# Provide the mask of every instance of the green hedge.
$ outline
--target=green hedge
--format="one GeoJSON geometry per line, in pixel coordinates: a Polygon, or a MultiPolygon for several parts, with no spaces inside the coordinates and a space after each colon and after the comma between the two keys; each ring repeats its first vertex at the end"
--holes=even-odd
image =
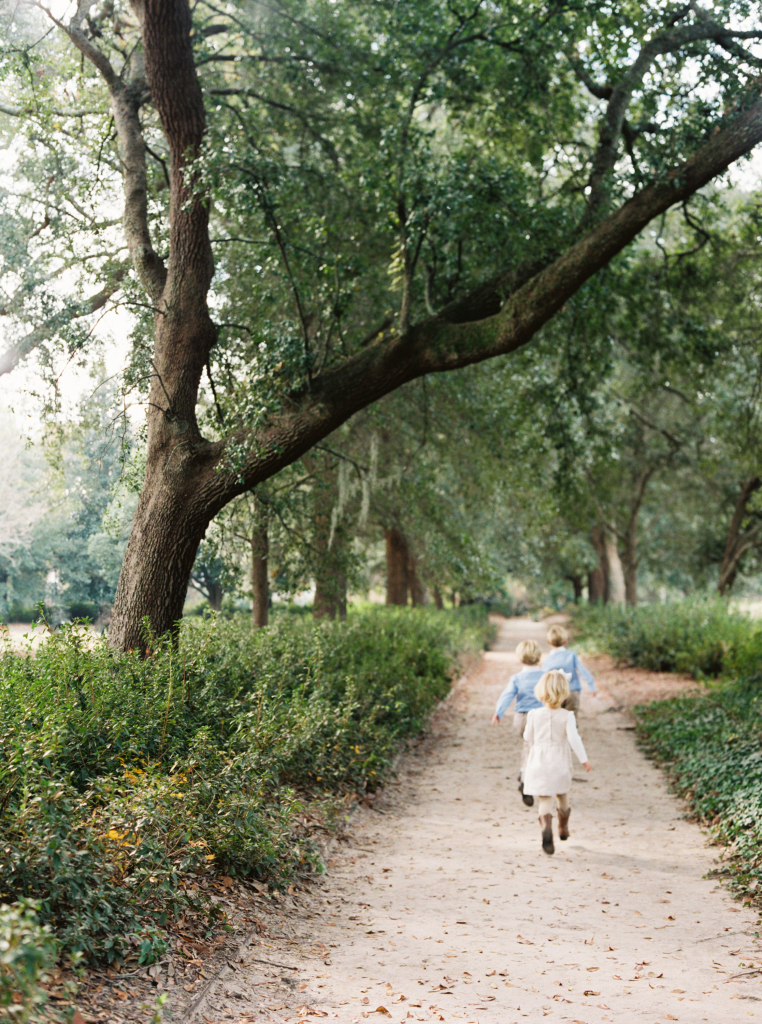
{"type": "Polygon", "coordinates": [[[733,887],[743,893],[761,894],[757,888],[762,881],[762,690],[758,676],[740,681],[715,684],[705,693],[656,703],[636,708],[638,736],[645,751],[667,769],[678,793],[686,798],[697,817],[712,826],[718,841],[733,845],[736,856],[730,863],[733,887]]]}
{"type": "Polygon", "coordinates": [[[746,615],[731,609],[725,600],[696,598],[673,603],[646,605],[633,608],[617,606],[583,606],[576,611],[574,617],[575,626],[581,640],[589,642],[623,662],[655,671],[680,671],[699,677],[715,677],[725,673],[743,673],[757,661],[762,653],[762,633],[759,626],[746,615]]]}
{"type": "Polygon", "coordinates": [[[75,627],[64,626],[32,655],[5,653],[0,662],[0,901],[34,900],[41,924],[50,925],[63,949],[110,961],[137,947],[141,962],[149,962],[164,950],[162,926],[192,894],[182,884],[189,872],[214,869],[283,886],[299,872],[320,868],[318,854],[302,821],[305,803],[377,786],[384,779],[401,740],[421,730],[433,705],[447,693],[458,654],[484,645],[489,629],[486,618],[430,611],[380,610],[339,623],[314,624],[287,617],[253,635],[247,620],[186,622],[178,649],[158,640],[147,660],[115,651],[75,627]]]}

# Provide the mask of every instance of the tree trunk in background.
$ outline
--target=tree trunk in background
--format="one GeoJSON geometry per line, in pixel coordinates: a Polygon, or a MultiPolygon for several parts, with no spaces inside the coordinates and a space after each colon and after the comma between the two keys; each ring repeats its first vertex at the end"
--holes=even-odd
{"type": "Polygon", "coordinates": [[[592,531],[592,542],[598,558],[598,566],[588,573],[588,597],[589,603],[607,603],[609,599],[608,570],[608,564],[603,529],[599,526],[595,526],[592,531]]]}
{"type": "Polygon", "coordinates": [[[208,588],[209,592],[208,600],[210,608],[216,612],[222,611],[223,589],[220,583],[214,582],[216,583],[210,583],[208,588]]]}
{"type": "Polygon", "coordinates": [[[414,607],[424,606],[427,602],[427,598],[426,589],[419,577],[417,569],[418,563],[418,559],[409,551],[408,564],[408,580],[411,599],[414,607]]]}
{"type": "Polygon", "coordinates": [[[579,604],[582,597],[583,587],[583,579],[582,575],[573,575],[568,577],[573,586],[574,598],[574,603],[579,604]]]}
{"type": "Polygon", "coordinates": [[[385,530],[386,546],[386,566],[387,570],[386,605],[407,606],[409,584],[408,573],[410,554],[406,539],[401,531],[395,527],[385,530]]]}
{"type": "Polygon", "coordinates": [[[269,597],[268,565],[269,547],[269,539],[266,521],[263,514],[258,519],[251,537],[251,575],[252,597],[252,628],[256,630],[267,625],[268,621],[269,597]]]}
{"type": "MultiPolygon", "coordinates": [[[[314,537],[315,556],[314,577],[314,599],[312,603],[312,618],[346,618],[346,529],[340,522],[331,529],[332,517],[338,489],[336,464],[333,460],[323,459],[321,469],[322,481],[313,491],[314,537]]],[[[316,459],[312,459],[309,465],[315,465],[316,459]]]]}
{"type": "Polygon", "coordinates": [[[435,606],[438,610],[444,610],[444,604],[442,595],[439,586],[435,585],[432,590],[432,595],[435,606]]]}
{"type": "Polygon", "coordinates": [[[752,476],[743,481],[728,530],[726,545],[721,566],[718,590],[721,595],[729,593],[733,586],[742,557],[746,552],[760,541],[760,533],[762,526],[758,521],[742,534],[741,530],[748,503],[752,496],[762,485],[762,480],[756,476],[752,476]]]}
{"type": "Polygon", "coordinates": [[[621,559],[619,554],[616,534],[610,528],[604,528],[604,542],[608,567],[609,601],[614,604],[624,605],[626,599],[625,582],[621,559]]]}
{"type": "Polygon", "coordinates": [[[637,517],[633,517],[630,521],[625,537],[623,565],[626,604],[633,607],[637,605],[637,569],[638,565],[637,546],[637,517]]]}
{"type": "Polygon", "coordinates": [[[345,619],[347,614],[347,582],[346,575],[337,567],[326,562],[321,568],[315,580],[315,595],[313,603],[313,615],[315,619],[326,618],[337,619],[345,619]]]}

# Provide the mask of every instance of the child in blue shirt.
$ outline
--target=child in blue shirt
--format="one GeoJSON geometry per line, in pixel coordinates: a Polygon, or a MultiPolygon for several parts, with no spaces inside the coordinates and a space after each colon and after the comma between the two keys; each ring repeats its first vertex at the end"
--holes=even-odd
{"type": "MultiPolygon", "coordinates": [[[[498,725],[514,698],[516,701],[513,722],[514,731],[523,738],[528,711],[543,707],[541,703],[534,695],[534,687],[543,675],[545,670],[538,667],[543,652],[538,644],[532,640],[519,642],[516,648],[516,653],[524,667],[520,672],[512,676],[497,703],[492,722],[498,725]]],[[[518,789],[525,805],[532,806],[534,802],[532,795],[524,794],[523,775],[530,745],[524,741],[523,747],[518,789]]]]}
{"type": "Polygon", "coordinates": [[[560,670],[566,673],[569,677],[569,696],[563,703],[562,707],[575,713],[579,711],[581,685],[583,679],[592,695],[597,693],[593,675],[585,668],[576,652],[567,649],[568,635],[567,631],[559,625],[552,625],[548,631],[547,639],[553,649],[543,660],[542,665],[543,671],[560,670]]]}

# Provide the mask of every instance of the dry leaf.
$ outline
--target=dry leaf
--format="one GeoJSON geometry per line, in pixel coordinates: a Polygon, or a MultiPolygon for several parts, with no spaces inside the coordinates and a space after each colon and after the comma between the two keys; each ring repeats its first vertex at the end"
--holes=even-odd
{"type": "Polygon", "coordinates": [[[84,1018],[82,1016],[79,1010],[75,1010],[72,1019],[71,1024],[85,1024],[84,1018]]]}
{"type": "Polygon", "coordinates": [[[584,992],[585,997],[586,996],[599,996],[601,991],[586,990],[584,992]]]}
{"type": "MultiPolygon", "coordinates": [[[[372,1012],[378,1013],[385,1014],[383,1015],[391,1016],[390,1012],[383,1006],[379,1006],[372,1012]]],[[[326,1016],[328,1014],[323,1014],[326,1016]]]]}
{"type": "Polygon", "coordinates": [[[296,1013],[301,1016],[310,1016],[327,1017],[329,1013],[311,1008],[310,1008],[305,1005],[297,1008],[296,1013]]]}

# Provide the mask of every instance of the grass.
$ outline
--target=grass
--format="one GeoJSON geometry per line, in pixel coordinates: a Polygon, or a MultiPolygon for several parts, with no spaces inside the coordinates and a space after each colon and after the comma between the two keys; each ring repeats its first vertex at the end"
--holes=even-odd
{"type": "Polygon", "coordinates": [[[350,617],[346,623],[315,623],[287,616],[254,635],[247,620],[192,620],[184,625],[178,649],[156,640],[147,660],[116,651],[67,625],[31,656],[6,651],[0,658],[0,899],[0,949],[16,949],[13,965],[0,960],[0,979],[15,978],[16,990],[45,963],[27,959],[35,946],[86,960],[150,963],[166,949],[166,928],[180,911],[206,913],[191,887],[198,874],[220,872],[283,887],[306,872],[321,870],[319,853],[306,822],[344,797],[374,789],[384,781],[401,742],[421,731],[433,706],[448,693],[460,655],[483,647],[490,631],[485,612],[380,610],[350,617]],[[38,941],[17,941],[19,934],[38,935],[38,941]],[[3,927],[15,936],[4,948],[3,927]]]}

